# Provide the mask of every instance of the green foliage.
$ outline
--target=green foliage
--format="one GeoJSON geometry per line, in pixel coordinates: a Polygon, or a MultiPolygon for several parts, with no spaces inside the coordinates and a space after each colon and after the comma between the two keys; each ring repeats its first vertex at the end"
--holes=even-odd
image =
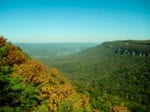
{"type": "Polygon", "coordinates": [[[0,73],[6,75],[12,72],[12,68],[9,66],[0,66],[0,73]]]}
{"type": "Polygon", "coordinates": [[[36,88],[30,84],[31,85],[27,84],[26,85],[23,81],[22,83],[22,78],[24,77],[19,76],[18,77],[14,77],[10,78],[9,83],[11,84],[9,85],[10,89],[14,92],[14,95],[16,95],[16,99],[18,99],[18,103],[19,101],[20,105],[17,105],[23,109],[27,110],[31,110],[37,103],[38,100],[37,95],[38,91],[37,88],[36,88]]]}
{"type": "Polygon", "coordinates": [[[32,109],[32,107],[34,107],[37,103],[37,92],[38,92],[36,88],[31,85],[26,85],[26,84],[22,82],[22,77],[9,77],[8,75],[7,80],[7,86],[5,82],[5,89],[4,87],[1,93],[1,94],[3,98],[1,99],[0,100],[1,100],[1,104],[2,108],[6,108],[8,105],[10,108],[14,108],[16,112],[18,109],[18,112],[21,111],[28,110],[28,111],[32,109]],[[15,109],[14,107],[15,105],[15,109]]]}
{"type": "Polygon", "coordinates": [[[114,106],[119,106],[123,101],[125,106],[126,106],[132,111],[137,111],[137,107],[142,112],[147,111],[149,107],[150,93],[150,74],[149,76],[150,68],[150,40],[144,41],[132,41],[121,41],[107,42],[93,48],[74,54],[64,57],[56,59],[47,59],[42,61],[50,66],[55,67],[61,70],[68,78],[72,80],[72,83],[78,87],[78,92],[88,93],[90,97],[93,108],[102,110],[107,112],[110,108],[114,106]],[[108,98],[110,101],[105,100],[108,98]],[[110,95],[105,95],[105,93],[110,95]],[[113,99],[116,98],[118,99],[113,99]]]}
{"type": "Polygon", "coordinates": [[[38,107],[36,110],[36,112],[49,112],[48,107],[45,103],[43,103],[39,106],[38,107]]]}
{"type": "Polygon", "coordinates": [[[58,105],[58,111],[61,112],[73,112],[73,108],[71,102],[67,102],[63,103],[59,102],[58,105]]]}
{"type": "Polygon", "coordinates": [[[4,47],[0,47],[0,58],[4,57],[5,56],[7,52],[8,46],[2,46],[4,47]]]}
{"type": "Polygon", "coordinates": [[[5,105],[5,103],[6,103],[8,99],[6,99],[8,95],[9,91],[7,88],[8,88],[9,82],[9,75],[7,74],[11,73],[12,70],[11,67],[5,66],[0,66],[0,89],[1,87],[0,92],[0,107],[1,105],[5,105]]]}

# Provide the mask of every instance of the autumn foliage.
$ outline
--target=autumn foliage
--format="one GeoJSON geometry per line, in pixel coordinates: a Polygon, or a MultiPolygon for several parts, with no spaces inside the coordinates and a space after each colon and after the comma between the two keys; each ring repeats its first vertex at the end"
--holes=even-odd
{"type": "Polygon", "coordinates": [[[4,102],[4,104],[0,103],[1,108],[0,111],[29,112],[68,112],[66,111],[72,112],[76,112],[76,111],[80,112],[84,111],[88,112],[91,111],[90,105],[89,103],[89,99],[86,95],[77,93],[76,90],[70,83],[62,74],[60,71],[54,68],[49,68],[38,61],[29,59],[26,54],[22,52],[19,48],[5,41],[7,40],[2,37],[0,37],[0,65],[2,69],[6,68],[5,70],[1,71],[0,72],[0,84],[3,84],[3,89],[0,91],[1,95],[4,94],[3,96],[0,96],[0,102],[4,102]],[[8,68],[10,68],[9,72],[8,73],[8,68]],[[5,75],[5,80],[3,79],[4,77],[5,75]]]}
{"type": "Polygon", "coordinates": [[[6,39],[4,37],[0,36],[0,47],[2,47],[6,45],[6,39]]]}
{"type": "Polygon", "coordinates": [[[112,110],[114,112],[127,112],[127,108],[125,107],[113,107],[112,110]]]}
{"type": "MultiPolygon", "coordinates": [[[[73,102],[69,104],[73,105],[72,106],[72,110],[76,110],[84,108],[88,105],[89,105],[89,101],[87,96],[77,94],[75,89],[66,78],[65,79],[62,75],[58,70],[54,68],[49,70],[49,69],[40,62],[35,60],[30,60],[25,63],[19,65],[15,65],[14,67],[14,71],[11,75],[12,77],[16,77],[21,75],[24,77],[23,80],[25,83],[30,84],[34,84],[36,88],[37,86],[39,90],[38,97],[38,99],[43,102],[43,101],[48,102],[45,104],[49,111],[56,112],[58,112],[58,105],[63,105],[63,102],[73,102]],[[77,100],[74,100],[74,96],[75,98],[77,100]]],[[[40,105],[35,108],[40,108],[40,105]]]]}
{"type": "Polygon", "coordinates": [[[26,54],[22,52],[19,48],[15,46],[10,43],[8,43],[5,41],[7,40],[2,37],[0,37],[0,59],[1,57],[0,61],[0,65],[11,65],[11,66],[15,64],[20,64],[26,61],[27,59],[27,58],[26,54]]]}

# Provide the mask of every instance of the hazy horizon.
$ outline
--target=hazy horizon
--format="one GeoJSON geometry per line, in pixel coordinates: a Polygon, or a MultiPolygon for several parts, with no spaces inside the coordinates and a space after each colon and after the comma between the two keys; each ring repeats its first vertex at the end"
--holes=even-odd
{"type": "Polygon", "coordinates": [[[0,34],[6,38],[10,41],[14,43],[68,43],[72,42],[99,43],[107,41],[118,40],[148,40],[150,37],[150,0],[1,0],[0,15],[0,34]]]}
{"type": "MultiPolygon", "coordinates": [[[[128,41],[126,40],[133,41],[143,41],[150,40],[150,39],[137,39],[139,40],[131,39],[121,39],[123,40],[119,39],[121,40],[109,40],[103,41],[93,42],[89,42],[91,41],[87,42],[86,41],[84,42],[85,41],[81,42],[80,41],[78,42],[79,41],[69,42],[12,42],[15,44],[82,44],[80,43],[87,44],[100,44],[104,42],[108,42],[117,41],[128,41]]],[[[6,39],[9,41],[7,38],[6,39]]],[[[11,41],[10,40],[10,42],[11,42],[11,41]]]]}

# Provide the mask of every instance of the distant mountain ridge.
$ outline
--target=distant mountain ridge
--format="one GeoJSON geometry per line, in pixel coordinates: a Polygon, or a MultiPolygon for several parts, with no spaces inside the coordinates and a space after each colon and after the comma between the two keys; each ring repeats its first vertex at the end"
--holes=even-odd
{"type": "Polygon", "coordinates": [[[65,56],[71,54],[76,53],[80,51],[84,50],[97,45],[96,43],[82,43],[76,42],[74,43],[16,43],[16,45],[21,47],[31,58],[38,59],[50,58],[65,56]]]}

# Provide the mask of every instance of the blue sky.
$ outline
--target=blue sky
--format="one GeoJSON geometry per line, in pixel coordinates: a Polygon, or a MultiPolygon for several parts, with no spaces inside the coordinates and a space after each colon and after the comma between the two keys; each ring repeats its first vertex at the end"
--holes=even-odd
{"type": "Polygon", "coordinates": [[[36,42],[34,43],[49,42],[101,42],[111,40],[137,39],[136,40],[150,39],[150,0],[0,0],[0,35],[2,35],[12,42],[36,42]]]}

